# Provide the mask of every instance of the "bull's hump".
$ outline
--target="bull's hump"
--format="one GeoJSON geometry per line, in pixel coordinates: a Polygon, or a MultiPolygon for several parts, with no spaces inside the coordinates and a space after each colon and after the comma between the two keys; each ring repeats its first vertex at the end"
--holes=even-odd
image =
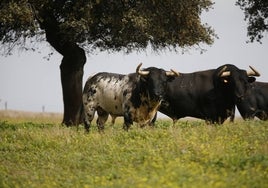
{"type": "Polygon", "coordinates": [[[106,76],[99,76],[96,83],[97,87],[102,88],[107,91],[108,89],[112,89],[109,91],[120,91],[124,88],[128,81],[128,77],[127,76],[115,75],[108,75],[106,76]]]}

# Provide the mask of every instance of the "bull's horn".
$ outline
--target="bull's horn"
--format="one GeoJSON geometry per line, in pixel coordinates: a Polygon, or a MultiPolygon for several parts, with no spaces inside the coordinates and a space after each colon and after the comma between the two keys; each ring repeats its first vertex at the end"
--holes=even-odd
{"type": "Polygon", "coordinates": [[[226,77],[231,75],[231,72],[229,71],[226,71],[222,72],[220,76],[222,77],[226,77]]]}
{"type": "Polygon", "coordinates": [[[231,76],[229,75],[231,74],[230,71],[226,71],[227,67],[228,66],[225,66],[219,71],[218,76],[223,77],[231,76]]]}
{"type": "Polygon", "coordinates": [[[249,66],[251,70],[247,71],[247,75],[250,76],[260,76],[260,74],[256,69],[251,66],[249,66]]]}
{"type": "Polygon", "coordinates": [[[140,68],[142,65],[142,63],[141,63],[137,66],[136,71],[136,73],[140,75],[145,76],[149,74],[149,71],[146,71],[140,70],[140,68]]]}
{"type": "Polygon", "coordinates": [[[140,68],[142,65],[142,63],[141,63],[137,66],[136,71],[136,73],[138,73],[140,69],[140,68]]]}
{"type": "Polygon", "coordinates": [[[172,69],[169,70],[171,71],[166,71],[166,75],[169,76],[179,76],[179,72],[176,71],[172,69]]]}

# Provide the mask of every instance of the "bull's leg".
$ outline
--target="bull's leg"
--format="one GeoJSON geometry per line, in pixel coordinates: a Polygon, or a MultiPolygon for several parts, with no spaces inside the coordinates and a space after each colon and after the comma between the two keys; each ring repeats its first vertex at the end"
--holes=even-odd
{"type": "Polygon", "coordinates": [[[255,113],[253,114],[255,115],[251,115],[253,116],[249,118],[254,119],[254,116],[258,117],[260,120],[265,120],[263,121],[267,120],[267,113],[263,111],[259,111],[255,113]]]}
{"type": "Polygon", "coordinates": [[[264,117],[261,119],[265,121],[268,120],[268,115],[264,110],[262,113],[262,117],[264,117]]]}
{"type": "Polygon", "coordinates": [[[115,115],[111,115],[112,121],[111,119],[111,124],[114,125],[115,124],[115,120],[117,116],[115,115]]]}
{"type": "Polygon", "coordinates": [[[153,127],[154,125],[155,127],[155,122],[157,118],[157,113],[155,113],[155,115],[151,121],[149,122],[149,126],[153,127]]]}
{"type": "Polygon", "coordinates": [[[214,122],[214,124],[223,124],[223,123],[226,119],[227,118],[220,117],[219,116],[218,121],[214,122]]]}
{"type": "Polygon", "coordinates": [[[87,105],[84,105],[84,124],[86,132],[89,132],[90,126],[91,123],[94,117],[95,112],[95,108],[87,105]]]}
{"type": "Polygon", "coordinates": [[[235,114],[235,107],[230,110],[227,109],[227,116],[230,116],[230,122],[233,123],[234,122],[235,114]]]}
{"type": "Polygon", "coordinates": [[[133,123],[132,116],[130,112],[128,111],[124,113],[124,122],[123,129],[127,131],[128,131],[128,130],[133,123]]]}
{"type": "Polygon", "coordinates": [[[208,121],[211,122],[207,124],[219,125],[223,124],[223,122],[227,119],[225,118],[220,117],[216,118],[212,118],[211,120],[208,121]]]}
{"type": "Polygon", "coordinates": [[[177,122],[179,120],[176,118],[171,119],[173,120],[173,125],[174,127],[177,122]]]}
{"type": "Polygon", "coordinates": [[[104,125],[108,118],[109,114],[110,113],[108,113],[101,108],[99,107],[97,110],[98,116],[97,120],[97,124],[99,131],[100,131],[104,130],[104,125]]]}

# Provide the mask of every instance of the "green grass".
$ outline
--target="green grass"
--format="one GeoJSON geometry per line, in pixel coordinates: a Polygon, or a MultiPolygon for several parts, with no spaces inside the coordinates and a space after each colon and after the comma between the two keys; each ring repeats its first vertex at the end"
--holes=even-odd
{"type": "Polygon", "coordinates": [[[96,125],[93,125],[90,134],[85,134],[83,127],[75,128],[67,128],[55,123],[46,124],[42,122],[28,123],[19,122],[19,123],[0,121],[0,187],[105,187],[214,187],[268,187],[268,122],[256,121],[239,121],[235,123],[226,123],[220,126],[207,125],[200,121],[178,121],[174,127],[170,120],[158,120],[155,128],[133,126],[129,132],[123,131],[120,122],[113,126],[106,126],[104,133],[100,134],[97,130],[96,125]]]}

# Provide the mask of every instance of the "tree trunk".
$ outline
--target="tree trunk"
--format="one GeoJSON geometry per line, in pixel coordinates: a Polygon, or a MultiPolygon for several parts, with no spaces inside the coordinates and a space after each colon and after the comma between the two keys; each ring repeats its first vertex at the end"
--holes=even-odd
{"type": "Polygon", "coordinates": [[[63,96],[64,110],[63,122],[62,123],[68,126],[73,125],[77,125],[81,123],[80,119],[82,100],[82,96],[83,84],[82,86],[83,78],[83,71],[84,65],[86,61],[86,56],[84,50],[79,47],[80,46],[75,45],[68,49],[69,53],[66,54],[65,53],[60,66],[61,72],[61,79],[63,96]]]}
{"type": "Polygon", "coordinates": [[[63,96],[64,108],[64,115],[62,123],[68,126],[80,124],[81,120],[80,116],[82,108],[82,87],[83,69],[86,62],[86,58],[85,51],[77,45],[75,41],[74,41],[62,32],[59,26],[60,24],[56,18],[53,12],[45,9],[39,13],[42,19],[38,19],[41,29],[44,29],[46,33],[46,38],[49,43],[53,46],[56,51],[60,53],[63,57],[60,67],[61,71],[61,79],[63,96]]]}

